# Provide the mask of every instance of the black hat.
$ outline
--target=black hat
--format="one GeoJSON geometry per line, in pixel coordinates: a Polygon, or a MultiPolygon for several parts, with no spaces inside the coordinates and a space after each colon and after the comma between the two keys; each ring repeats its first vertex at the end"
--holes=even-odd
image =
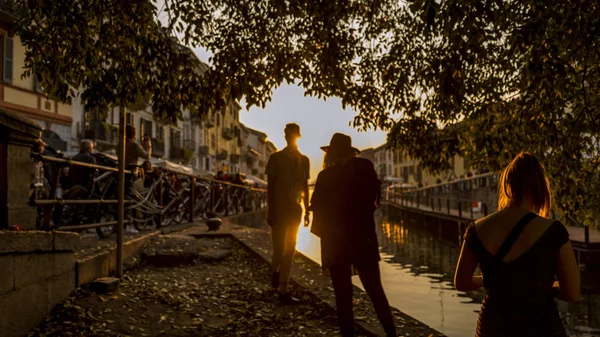
{"type": "Polygon", "coordinates": [[[294,136],[301,137],[299,124],[294,123],[290,123],[288,124],[287,124],[284,130],[285,135],[288,136],[294,136]]]}
{"type": "Polygon", "coordinates": [[[340,133],[335,133],[332,137],[328,146],[322,146],[321,149],[326,152],[331,149],[337,151],[352,150],[356,152],[356,153],[360,153],[360,150],[356,149],[357,148],[352,147],[352,140],[350,136],[340,133]]]}

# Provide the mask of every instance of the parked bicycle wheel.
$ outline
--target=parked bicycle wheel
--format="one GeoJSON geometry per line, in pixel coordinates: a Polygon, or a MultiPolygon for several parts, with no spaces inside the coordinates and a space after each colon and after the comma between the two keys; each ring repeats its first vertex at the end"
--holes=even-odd
{"type": "MultiPolygon", "coordinates": [[[[116,221],[116,216],[114,210],[107,209],[103,209],[99,217],[97,217],[97,223],[103,223],[112,222],[116,221]]],[[[101,238],[107,238],[111,236],[113,232],[116,232],[116,224],[111,226],[107,226],[101,227],[96,228],[97,235],[101,238]]]]}

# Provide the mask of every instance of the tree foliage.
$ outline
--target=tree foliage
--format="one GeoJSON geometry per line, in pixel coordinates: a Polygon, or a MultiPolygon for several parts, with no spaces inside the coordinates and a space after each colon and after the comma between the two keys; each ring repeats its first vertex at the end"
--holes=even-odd
{"type": "Polygon", "coordinates": [[[141,97],[151,97],[155,114],[174,117],[182,105],[202,114],[223,105],[225,98],[245,99],[248,105],[264,106],[271,98],[272,90],[285,82],[298,82],[308,95],[323,97],[339,96],[344,104],[360,112],[353,124],[360,129],[379,128],[390,130],[388,144],[405,150],[434,171],[449,168],[449,159],[459,153],[475,166],[498,170],[522,149],[534,152],[545,164],[551,179],[559,211],[588,224],[598,215],[597,143],[600,118],[598,109],[600,88],[599,55],[600,6],[595,1],[495,0],[415,0],[411,1],[383,0],[308,1],[298,0],[170,0],[159,1],[75,0],[69,2],[27,0],[18,31],[28,49],[26,70],[39,75],[52,96],[68,100],[74,88],[84,88],[83,99],[89,105],[133,104],[141,97]],[[202,76],[197,76],[194,59],[173,40],[177,35],[185,45],[207,48],[213,55],[210,69],[202,76]],[[164,27],[156,20],[159,10],[165,15],[164,27]]]}

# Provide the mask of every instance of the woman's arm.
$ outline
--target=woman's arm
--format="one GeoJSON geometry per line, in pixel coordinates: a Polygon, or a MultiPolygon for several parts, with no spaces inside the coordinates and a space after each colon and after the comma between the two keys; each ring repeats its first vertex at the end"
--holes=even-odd
{"type": "Polygon", "coordinates": [[[470,291],[478,289],[483,286],[483,280],[481,276],[474,276],[474,273],[478,265],[478,263],[471,249],[463,241],[461,252],[455,274],[454,284],[457,290],[462,291],[470,291]]]}
{"type": "Polygon", "coordinates": [[[558,252],[557,261],[557,275],[558,281],[554,283],[555,297],[558,299],[569,302],[575,302],[578,300],[580,293],[580,274],[570,240],[563,245],[558,252]]]}

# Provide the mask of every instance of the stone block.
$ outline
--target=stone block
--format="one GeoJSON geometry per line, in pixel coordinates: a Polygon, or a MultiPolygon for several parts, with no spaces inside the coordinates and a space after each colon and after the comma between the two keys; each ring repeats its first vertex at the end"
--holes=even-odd
{"type": "Polygon", "coordinates": [[[47,308],[47,312],[50,312],[54,307],[56,305],[63,302],[75,288],[75,274],[74,269],[66,273],[52,277],[47,280],[46,302],[47,308]]]}
{"type": "Polygon", "coordinates": [[[120,280],[118,278],[110,277],[105,277],[97,279],[90,283],[90,290],[96,293],[101,294],[117,291],[120,280]]]}
{"type": "Polygon", "coordinates": [[[14,290],[14,255],[0,255],[0,295],[8,292],[14,290]]]}
{"type": "Polygon", "coordinates": [[[3,337],[12,337],[23,336],[42,321],[48,313],[46,299],[46,280],[32,284],[24,288],[10,292],[0,296],[0,331],[3,337]]]}
{"type": "Polygon", "coordinates": [[[19,254],[14,256],[15,270],[15,289],[21,289],[38,282],[44,281],[52,274],[53,264],[53,254],[19,254]]]}
{"type": "Polygon", "coordinates": [[[47,278],[67,273],[74,273],[75,269],[75,258],[73,252],[56,252],[51,254],[52,256],[52,267],[49,274],[46,275],[47,278]]]}
{"type": "Polygon", "coordinates": [[[18,232],[12,231],[0,231],[0,254],[11,253],[28,253],[38,251],[43,251],[48,252],[53,250],[53,236],[51,232],[37,231],[18,232]]]}
{"type": "Polygon", "coordinates": [[[69,232],[53,231],[54,240],[54,244],[53,248],[57,251],[74,251],[80,249],[82,244],[80,235],[76,233],[69,232]]]}
{"type": "Polygon", "coordinates": [[[90,282],[97,278],[104,277],[109,275],[110,259],[110,252],[103,252],[103,253],[93,256],[84,260],[76,261],[76,287],[90,282]]]}

